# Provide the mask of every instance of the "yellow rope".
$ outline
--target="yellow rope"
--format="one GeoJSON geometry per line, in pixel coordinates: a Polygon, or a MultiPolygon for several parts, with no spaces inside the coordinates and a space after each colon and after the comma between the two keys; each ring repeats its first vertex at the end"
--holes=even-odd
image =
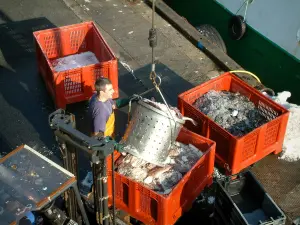
{"type": "Polygon", "coordinates": [[[256,79],[260,84],[261,82],[259,78],[257,78],[259,77],[254,74],[248,71],[240,70],[235,70],[233,71],[228,71],[231,73],[244,73],[250,75],[256,79]]]}

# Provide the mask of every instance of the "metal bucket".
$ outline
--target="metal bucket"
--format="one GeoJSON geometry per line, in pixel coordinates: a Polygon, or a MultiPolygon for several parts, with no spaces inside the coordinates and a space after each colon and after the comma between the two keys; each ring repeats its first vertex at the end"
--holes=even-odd
{"type": "Polygon", "coordinates": [[[176,118],[172,119],[168,113],[154,107],[150,105],[143,101],[139,101],[137,105],[136,109],[133,114],[122,141],[127,152],[135,156],[145,160],[151,163],[162,166],[168,156],[171,145],[176,139],[178,135],[180,130],[183,126],[185,122],[183,119],[176,118]]]}

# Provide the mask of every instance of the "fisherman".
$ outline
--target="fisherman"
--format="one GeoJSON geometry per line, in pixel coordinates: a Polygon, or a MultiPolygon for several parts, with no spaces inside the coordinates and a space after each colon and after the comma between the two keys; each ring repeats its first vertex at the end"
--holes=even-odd
{"type": "MultiPolygon", "coordinates": [[[[120,108],[128,105],[130,101],[136,101],[140,99],[139,95],[134,95],[128,98],[117,99],[115,102],[112,98],[114,93],[114,91],[112,84],[110,80],[106,78],[98,78],[95,83],[95,88],[96,92],[91,98],[89,102],[89,112],[88,112],[91,129],[91,136],[96,138],[109,137],[114,138],[115,124],[115,115],[114,111],[116,108],[120,108]]],[[[92,204],[93,206],[93,186],[95,185],[91,184],[90,191],[87,195],[86,201],[89,211],[92,204]]],[[[92,179],[90,171],[86,176],[92,179]]]]}
{"type": "Polygon", "coordinates": [[[91,126],[91,136],[95,137],[99,137],[99,138],[108,136],[114,138],[115,122],[115,115],[114,111],[116,108],[120,108],[125,106],[129,104],[130,100],[135,101],[139,99],[137,95],[133,95],[132,97],[128,98],[119,99],[115,101],[113,101],[112,97],[114,93],[114,89],[110,80],[106,78],[98,78],[95,83],[95,88],[96,92],[91,98],[89,104],[89,114],[91,126]]]}

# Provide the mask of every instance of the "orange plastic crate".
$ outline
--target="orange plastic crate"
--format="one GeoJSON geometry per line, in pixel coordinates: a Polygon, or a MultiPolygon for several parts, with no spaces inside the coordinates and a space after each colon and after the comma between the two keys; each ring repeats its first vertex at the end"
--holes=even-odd
{"type": "MultiPolygon", "coordinates": [[[[108,189],[108,193],[109,197],[108,202],[109,207],[112,206],[112,159],[110,154],[106,159],[107,165],[107,177],[108,189]]],[[[114,161],[115,161],[120,157],[121,153],[119,153],[119,152],[115,150],[114,153],[114,161]]]]}
{"type": "Polygon", "coordinates": [[[84,22],[84,23],[67,26],[39,31],[33,33],[35,41],[38,69],[44,80],[47,88],[54,100],[56,107],[65,109],[67,104],[88,100],[94,92],[94,84],[96,79],[100,77],[105,77],[110,79],[113,85],[115,92],[113,98],[119,98],[118,85],[118,68],[117,59],[93,22],[84,22]],[[86,52],[88,51],[93,52],[100,63],[60,72],[56,72],[51,62],[56,59],[70,55],[86,52]]]}
{"type": "MultiPolygon", "coordinates": [[[[192,144],[203,151],[203,155],[199,160],[174,188],[169,195],[161,195],[147,188],[141,184],[115,172],[116,198],[115,197],[116,207],[129,213],[133,217],[142,222],[149,225],[173,225],[183,213],[191,208],[193,202],[205,187],[212,185],[212,176],[214,167],[215,151],[215,142],[212,141],[183,128],[178,136],[177,141],[187,144],[192,144]]],[[[109,201],[111,204],[111,187],[109,183],[109,193],[110,197],[109,201]]],[[[111,172],[108,180],[111,181],[111,172]]]]}
{"type": "Polygon", "coordinates": [[[188,122],[184,125],[189,129],[216,142],[216,163],[225,168],[228,175],[236,174],[273,152],[277,154],[281,152],[289,114],[287,110],[241,80],[231,73],[226,73],[214,79],[200,85],[179,95],[178,100],[178,107],[183,115],[192,118],[198,122],[197,127],[188,122]],[[273,119],[249,133],[241,137],[235,137],[213,121],[199,110],[193,106],[195,101],[210,90],[238,92],[247,97],[255,104],[264,116],[273,119]]]}

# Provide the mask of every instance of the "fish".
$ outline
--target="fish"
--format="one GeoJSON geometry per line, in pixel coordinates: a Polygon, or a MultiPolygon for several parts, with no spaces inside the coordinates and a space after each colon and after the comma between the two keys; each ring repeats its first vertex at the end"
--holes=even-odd
{"type": "Polygon", "coordinates": [[[118,167],[123,161],[125,157],[124,155],[120,155],[119,157],[115,162],[115,166],[118,167]]]}
{"type": "Polygon", "coordinates": [[[122,175],[123,175],[142,184],[146,187],[157,192],[157,193],[166,195],[169,194],[182,178],[195,164],[202,156],[203,154],[198,148],[191,144],[184,144],[179,142],[175,142],[170,151],[166,161],[164,167],[157,166],[135,156],[128,154],[124,157],[118,159],[115,164],[116,166],[116,171],[122,175]]]}
{"type": "Polygon", "coordinates": [[[172,167],[169,165],[165,167],[156,167],[149,171],[148,173],[148,177],[158,178],[156,177],[158,177],[163,173],[171,169],[172,167]]]}
{"type": "Polygon", "coordinates": [[[147,99],[143,99],[144,102],[164,112],[168,112],[170,109],[171,114],[173,118],[177,118],[182,119],[183,117],[183,116],[180,112],[178,108],[174,107],[168,105],[168,106],[162,103],[156,102],[152,100],[147,99]]]}

